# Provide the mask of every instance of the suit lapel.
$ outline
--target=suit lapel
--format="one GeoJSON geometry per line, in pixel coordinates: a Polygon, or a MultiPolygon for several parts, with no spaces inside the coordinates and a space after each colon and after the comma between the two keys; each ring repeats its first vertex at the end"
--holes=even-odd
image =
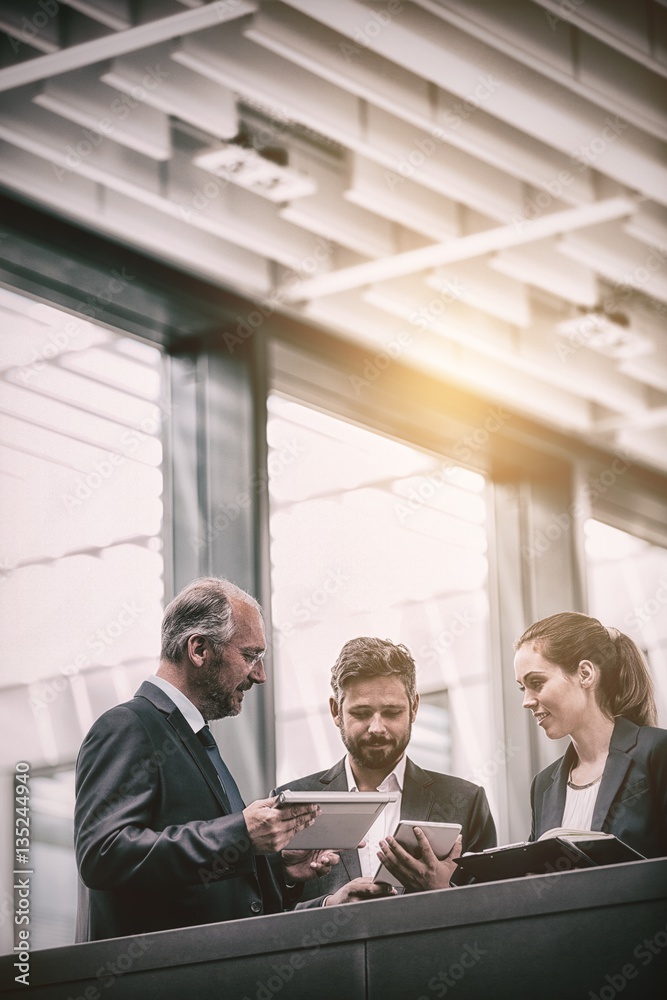
{"type": "Polygon", "coordinates": [[[627,751],[636,745],[639,728],[633,723],[626,719],[618,718],[615,723],[608,755],[603,774],[595,805],[592,824],[593,830],[602,830],[611,805],[621,786],[631,762],[627,751]]]}
{"type": "Polygon", "coordinates": [[[542,803],[542,809],[538,827],[535,832],[536,839],[547,831],[562,826],[562,821],[565,805],[568,775],[576,753],[571,743],[564,756],[551,772],[551,782],[545,790],[542,803]]]}
{"type": "MultiPolygon", "coordinates": [[[[422,820],[426,821],[430,818],[434,803],[434,795],[430,787],[434,780],[408,758],[406,764],[400,816],[403,819],[422,820]]],[[[347,791],[348,787],[346,771],[343,758],[319,779],[330,791],[347,791]]],[[[357,850],[345,850],[340,852],[340,864],[345,870],[350,880],[361,877],[361,869],[357,850]]]]}
{"type": "Polygon", "coordinates": [[[408,757],[406,764],[400,814],[401,819],[426,821],[430,818],[434,803],[434,795],[430,787],[434,780],[427,773],[416,765],[408,757]]]}
{"type": "Polygon", "coordinates": [[[165,721],[175,733],[178,741],[194,761],[225,814],[231,814],[231,807],[223,790],[216,770],[207,753],[189,724],[180,711],[163,691],[155,685],[149,682],[144,682],[136,693],[136,697],[142,697],[151,702],[166,718],[165,721]]]}
{"type": "MultiPolygon", "coordinates": [[[[347,777],[343,758],[319,779],[328,791],[348,791],[347,777]]],[[[340,864],[347,873],[348,878],[340,881],[341,886],[349,880],[361,877],[361,869],[357,849],[340,850],[340,864]]]]}

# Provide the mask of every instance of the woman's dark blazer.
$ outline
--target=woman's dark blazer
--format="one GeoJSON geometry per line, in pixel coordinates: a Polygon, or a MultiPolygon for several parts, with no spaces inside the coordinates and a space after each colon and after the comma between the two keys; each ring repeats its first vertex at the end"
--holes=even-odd
{"type": "MultiPolygon", "coordinates": [[[[593,815],[592,829],[613,834],[646,858],[667,857],[667,730],[638,725],[620,716],[616,721],[593,815]]],[[[532,825],[530,840],[534,840],[548,830],[562,825],[568,777],[572,765],[576,760],[575,748],[571,743],[564,756],[540,772],[534,780],[531,789],[532,825]]]]}

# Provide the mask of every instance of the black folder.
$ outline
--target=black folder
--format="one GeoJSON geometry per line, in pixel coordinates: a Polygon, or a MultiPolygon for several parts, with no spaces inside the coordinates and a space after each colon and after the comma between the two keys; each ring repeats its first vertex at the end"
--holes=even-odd
{"type": "Polygon", "coordinates": [[[453,885],[463,885],[509,879],[531,875],[539,875],[576,869],[644,860],[643,856],[611,834],[589,838],[581,837],[554,837],[547,839],[510,845],[472,854],[466,854],[456,859],[457,870],[451,880],[453,885]]]}

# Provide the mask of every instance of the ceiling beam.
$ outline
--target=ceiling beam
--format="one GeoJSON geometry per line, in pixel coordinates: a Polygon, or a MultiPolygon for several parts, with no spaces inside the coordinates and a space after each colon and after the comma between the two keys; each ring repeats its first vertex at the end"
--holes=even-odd
{"type": "Polygon", "coordinates": [[[631,428],[647,430],[659,429],[667,425],[667,406],[660,406],[652,408],[648,407],[632,415],[624,414],[618,414],[595,423],[593,429],[595,434],[604,434],[614,431],[620,431],[631,428]]]}
{"type": "Polygon", "coordinates": [[[645,130],[647,116],[640,89],[635,97],[642,107],[641,117],[623,108],[622,102],[606,117],[594,99],[594,89],[573,99],[571,93],[549,79],[542,70],[523,66],[514,58],[481,41],[467,31],[429,13],[415,3],[403,3],[388,27],[378,30],[367,5],[355,0],[340,0],[335,4],[306,0],[283,0],[288,4],[351,39],[360,53],[371,51],[466,101],[475,94],[477,86],[486,80],[494,91],[481,101],[481,111],[510,125],[578,161],[580,157],[624,186],[640,190],[650,198],[663,204],[667,185],[663,144],[645,130]],[[598,155],[590,156],[591,144],[603,142],[604,161],[598,155]]]}
{"type": "Polygon", "coordinates": [[[537,4],[552,15],[552,22],[564,21],[571,24],[595,38],[602,43],[634,60],[656,74],[667,77],[667,66],[654,58],[648,49],[644,50],[628,41],[619,33],[607,29],[601,21],[595,19],[595,10],[591,11],[573,3],[569,5],[560,0],[532,0],[537,4]]]}
{"type": "Polygon", "coordinates": [[[466,260],[492,252],[523,244],[630,215],[636,207],[633,198],[614,197],[592,204],[549,214],[531,221],[518,219],[511,224],[468,235],[460,238],[343,269],[305,281],[285,289],[282,293],[288,301],[304,301],[415,273],[458,261],[466,260]]]}
{"type": "Polygon", "coordinates": [[[256,11],[257,3],[252,0],[221,0],[201,7],[158,19],[84,43],[31,59],[0,70],[0,92],[9,90],[109,59],[180,36],[199,31],[256,11]]]}

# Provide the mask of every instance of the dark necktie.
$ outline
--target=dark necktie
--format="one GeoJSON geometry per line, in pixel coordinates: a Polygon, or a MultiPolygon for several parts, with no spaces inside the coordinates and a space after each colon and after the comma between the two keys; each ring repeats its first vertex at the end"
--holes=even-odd
{"type": "Polygon", "coordinates": [[[208,725],[205,725],[196,735],[206,750],[218,774],[222,786],[223,792],[229,803],[231,812],[241,812],[244,808],[244,803],[237,786],[229,770],[225,764],[219,752],[218,746],[208,725]]]}

